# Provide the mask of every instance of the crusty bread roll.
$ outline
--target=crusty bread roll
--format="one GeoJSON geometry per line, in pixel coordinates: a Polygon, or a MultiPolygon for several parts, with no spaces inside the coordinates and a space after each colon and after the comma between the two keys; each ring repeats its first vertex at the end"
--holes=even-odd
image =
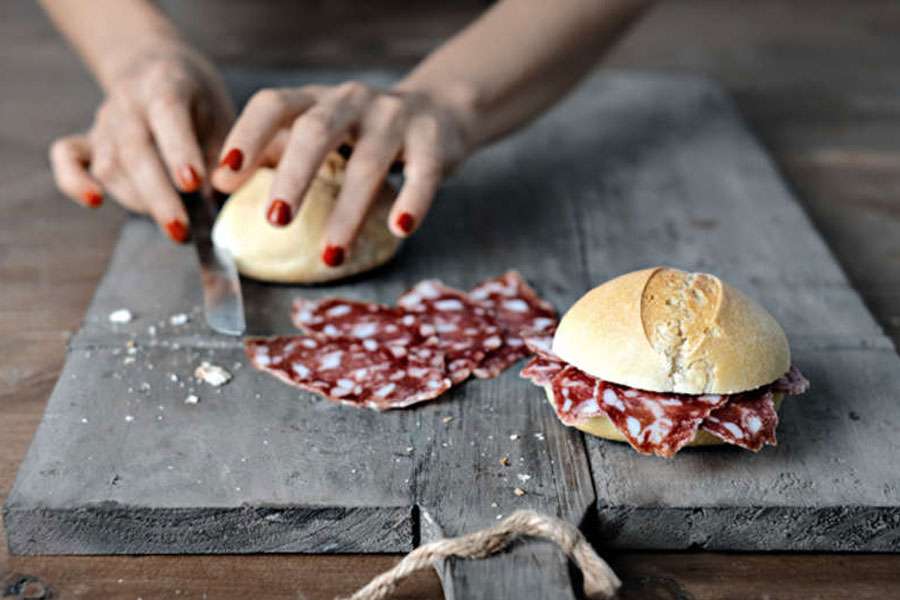
{"type": "Polygon", "coordinates": [[[685,272],[670,268],[659,267],[626,274],[594,288],[575,303],[562,319],[553,341],[553,351],[562,359],[591,375],[615,383],[649,391],[695,394],[727,394],[750,390],[773,382],[790,370],[790,351],[786,335],[775,319],[757,303],[713,275],[685,272]]]}
{"type": "Polygon", "coordinates": [[[298,214],[287,227],[275,227],[266,220],[265,212],[274,175],[273,169],[261,168],[227,201],[218,218],[213,231],[214,242],[229,249],[234,257],[238,270],[244,275],[265,281],[289,283],[316,283],[334,280],[375,268],[393,258],[401,242],[387,228],[388,214],[395,195],[388,184],[383,184],[345,263],[333,269],[321,261],[322,235],[343,181],[345,161],[335,153],[328,157],[309,188],[298,214]]]}
{"type": "MultiPolygon", "coordinates": [[[[597,416],[596,417],[584,418],[574,425],[575,428],[597,437],[627,443],[627,439],[613,424],[607,416],[597,416]]],[[[693,446],[721,445],[727,443],[716,436],[700,428],[693,439],[685,446],[693,446]]],[[[779,410],[783,397],[783,393],[777,392],[773,394],[774,398],[775,409],[779,410]]],[[[553,407],[555,406],[552,387],[548,385],[544,387],[548,399],[553,407]]]]}
{"type": "MultiPolygon", "coordinates": [[[[643,390],[692,394],[728,394],[752,390],[771,383],[783,376],[790,368],[790,351],[786,335],[775,319],[757,303],[713,275],[687,272],[665,267],[657,267],[626,274],[598,286],[579,299],[563,317],[553,339],[552,351],[566,362],[591,375],[610,382],[643,390]]],[[[574,427],[598,437],[619,441],[627,441],[606,416],[583,419],[574,427]]],[[[689,446],[723,444],[722,440],[700,429],[689,446]]],[[[547,397],[554,404],[552,387],[545,386],[547,397]]],[[[783,394],[775,393],[775,407],[780,407],[783,394]]]]}

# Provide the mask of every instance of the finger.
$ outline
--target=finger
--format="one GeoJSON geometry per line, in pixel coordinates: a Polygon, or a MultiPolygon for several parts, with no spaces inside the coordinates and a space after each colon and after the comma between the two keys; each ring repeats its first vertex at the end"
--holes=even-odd
{"type": "Polygon", "coordinates": [[[223,143],[219,165],[214,172],[213,181],[216,188],[226,192],[232,192],[244,182],[265,159],[265,150],[274,137],[300,115],[314,104],[321,93],[322,88],[314,85],[302,88],[273,88],[262,90],[253,96],[223,143]]]}
{"type": "Polygon", "coordinates": [[[101,184],[92,177],[88,171],[91,159],[91,151],[87,138],[82,135],[74,135],[56,140],[51,146],[49,154],[55,183],[60,190],[75,202],[84,206],[95,208],[101,206],[103,201],[101,184]]]}
{"type": "Polygon", "coordinates": [[[132,186],[143,199],[143,205],[164,232],[174,241],[180,243],[186,242],[189,236],[188,219],[181,202],[167,176],[165,168],[151,141],[149,132],[137,118],[125,117],[117,130],[117,156],[127,174],[132,186]]]}
{"type": "Polygon", "coordinates": [[[352,125],[358,122],[360,115],[372,96],[371,90],[360,84],[342,84],[330,92],[328,96],[297,118],[292,128],[290,139],[278,167],[271,189],[271,200],[265,215],[272,224],[280,226],[287,225],[298,211],[308,187],[328,153],[339,145],[352,125]]]}
{"type": "Polygon", "coordinates": [[[362,134],[347,165],[344,181],[325,229],[323,259],[329,266],[336,266],[326,259],[335,255],[329,248],[350,249],[364,222],[370,208],[384,181],[390,167],[401,147],[403,121],[401,115],[402,105],[379,103],[381,107],[389,106],[390,108],[376,108],[363,126],[362,134]]]}
{"type": "Polygon", "coordinates": [[[428,212],[443,178],[443,162],[437,154],[438,143],[435,128],[425,124],[411,127],[404,151],[405,162],[404,171],[404,182],[390,213],[388,225],[391,231],[399,237],[408,237],[419,227],[428,212]]]}
{"type": "Polygon", "coordinates": [[[188,100],[177,95],[166,95],[152,102],[148,109],[147,117],[151,132],[171,178],[182,191],[191,192],[198,190],[206,175],[204,158],[200,147],[188,100]]]}
{"type": "Polygon", "coordinates": [[[148,212],[143,199],[131,183],[125,170],[118,160],[115,133],[116,124],[114,119],[116,111],[109,106],[105,106],[98,111],[98,116],[89,135],[89,140],[92,151],[92,158],[90,168],[91,174],[117,202],[130,211],[144,214],[148,212]]]}

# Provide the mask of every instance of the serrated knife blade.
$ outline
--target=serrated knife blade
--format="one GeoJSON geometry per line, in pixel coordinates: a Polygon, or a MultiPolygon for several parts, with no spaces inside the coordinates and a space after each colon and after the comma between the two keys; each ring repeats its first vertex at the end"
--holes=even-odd
{"type": "Polygon", "coordinates": [[[239,276],[233,258],[227,249],[214,245],[212,238],[212,228],[219,210],[225,199],[222,195],[205,186],[201,191],[189,193],[180,193],[182,201],[190,219],[191,237],[197,253],[201,275],[205,317],[208,325],[217,332],[236,336],[244,333],[246,326],[239,276]]]}

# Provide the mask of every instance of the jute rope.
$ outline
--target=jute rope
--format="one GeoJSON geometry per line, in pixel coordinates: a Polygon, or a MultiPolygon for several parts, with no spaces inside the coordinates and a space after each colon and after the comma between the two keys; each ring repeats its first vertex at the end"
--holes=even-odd
{"type": "Polygon", "coordinates": [[[613,597],[622,583],[604,560],[597,555],[578,528],[565,521],[529,510],[522,510],[514,513],[495,526],[458,537],[441,539],[418,547],[407,555],[393,568],[377,576],[368,584],[349,597],[337,600],[382,600],[388,597],[404,579],[413,573],[433,565],[435,561],[451,557],[468,558],[484,558],[503,550],[519,536],[529,536],[548,539],[557,544],[576,564],[583,574],[584,594],[592,600],[605,600],[613,597]]]}

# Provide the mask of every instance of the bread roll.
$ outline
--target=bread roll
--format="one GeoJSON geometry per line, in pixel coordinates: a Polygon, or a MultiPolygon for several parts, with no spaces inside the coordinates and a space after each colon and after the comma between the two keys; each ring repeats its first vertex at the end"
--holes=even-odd
{"type": "Polygon", "coordinates": [[[553,341],[553,350],[560,358],[593,376],[615,383],[649,391],[694,394],[728,394],[751,390],[773,382],[787,372],[791,363],[789,346],[785,333],[773,317],[757,303],[713,275],[685,272],[663,266],[626,274],[594,288],[575,303],[562,319],[553,341]]]}
{"type": "Polygon", "coordinates": [[[273,169],[260,168],[225,204],[216,222],[213,233],[214,242],[229,249],[241,274],[264,281],[288,283],[319,283],[343,278],[380,266],[394,256],[401,242],[387,228],[388,213],[395,197],[393,190],[386,183],[379,189],[376,199],[344,264],[334,268],[326,266],[321,260],[322,236],[343,181],[345,161],[335,153],[328,157],[310,186],[298,214],[287,227],[275,227],[265,219],[265,210],[270,199],[269,192],[274,176],[273,169]]]}

